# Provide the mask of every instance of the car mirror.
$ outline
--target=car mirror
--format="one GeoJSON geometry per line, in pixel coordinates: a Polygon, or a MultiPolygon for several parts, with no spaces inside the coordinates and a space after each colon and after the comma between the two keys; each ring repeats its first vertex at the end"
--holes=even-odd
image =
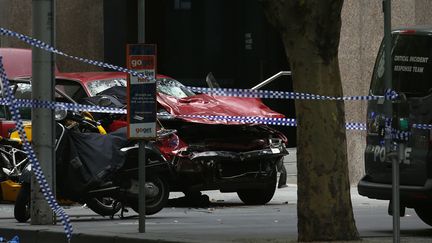
{"type": "Polygon", "coordinates": [[[212,73],[213,72],[209,72],[206,77],[206,82],[209,88],[220,88],[220,86],[218,82],[216,80],[212,73]]]}

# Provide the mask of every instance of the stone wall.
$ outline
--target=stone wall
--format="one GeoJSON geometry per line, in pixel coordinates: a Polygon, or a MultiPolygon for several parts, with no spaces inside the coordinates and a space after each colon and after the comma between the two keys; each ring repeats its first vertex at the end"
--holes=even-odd
{"type": "MultiPolygon", "coordinates": [[[[65,52],[76,56],[85,57],[90,59],[103,61],[104,54],[103,21],[103,0],[76,0],[72,1],[64,0],[56,0],[56,38],[57,48],[65,52]]],[[[23,34],[32,35],[31,9],[32,7],[31,0],[0,0],[0,26],[4,27],[23,34]]],[[[80,71],[91,71],[100,70],[100,68],[61,57],[57,57],[57,64],[61,71],[69,72],[80,71]]],[[[7,47],[31,48],[30,46],[14,38],[0,36],[0,47],[7,47]]]]}
{"type": "MultiPolygon", "coordinates": [[[[339,51],[339,59],[344,92],[344,95],[350,96],[355,95],[367,95],[368,93],[371,75],[377,52],[383,36],[383,22],[382,1],[369,1],[345,0],[342,15],[342,27],[339,51]]],[[[415,25],[432,24],[432,19],[430,13],[432,13],[432,1],[426,0],[392,0],[392,27],[408,26],[415,25]]],[[[347,130],[348,155],[350,174],[350,180],[352,184],[356,184],[364,174],[363,153],[365,146],[365,132],[347,130]]],[[[366,101],[349,101],[345,103],[347,121],[366,123],[366,101]]]]}

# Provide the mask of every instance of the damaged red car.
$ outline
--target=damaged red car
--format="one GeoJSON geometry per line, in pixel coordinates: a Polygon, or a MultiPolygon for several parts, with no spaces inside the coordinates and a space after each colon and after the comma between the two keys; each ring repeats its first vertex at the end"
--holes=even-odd
{"type": "MultiPolygon", "coordinates": [[[[277,187],[283,187],[286,183],[286,173],[282,158],[289,153],[286,148],[288,142],[287,138],[280,132],[269,126],[255,123],[246,123],[229,117],[247,117],[280,118],[285,116],[265,106],[259,98],[243,98],[219,96],[204,94],[195,94],[177,80],[158,74],[157,81],[158,124],[160,130],[169,131],[167,136],[152,143],[146,143],[146,158],[157,165],[160,161],[169,167],[170,174],[168,179],[171,191],[183,192],[188,198],[195,198],[201,191],[210,190],[219,190],[223,192],[236,192],[242,201],[247,204],[265,204],[271,200],[277,187]]],[[[126,73],[114,72],[62,73],[56,71],[56,88],[60,90],[79,103],[125,108],[126,100],[126,73]]],[[[99,120],[107,131],[113,131],[120,127],[127,125],[125,115],[105,114],[94,114],[95,118],[99,120]]],[[[9,119],[7,110],[4,110],[5,119],[0,121],[0,127],[5,137],[14,124],[6,125],[9,119]]],[[[19,98],[30,98],[25,89],[19,89],[15,95],[19,98]]],[[[15,65],[10,65],[7,71],[11,69],[15,65]]],[[[11,73],[11,77],[23,75],[16,75],[11,73]]],[[[29,76],[29,72],[22,76],[29,76]]]]}
{"type": "MultiPolygon", "coordinates": [[[[271,200],[277,187],[283,187],[286,183],[286,173],[282,158],[289,153],[286,148],[288,142],[286,137],[278,131],[266,125],[250,123],[229,119],[229,117],[253,117],[280,118],[284,116],[264,105],[260,99],[217,96],[205,94],[195,94],[177,80],[163,76],[157,76],[157,85],[158,120],[160,129],[176,131],[166,138],[157,142],[155,147],[150,143],[146,148],[151,160],[166,160],[172,171],[169,181],[171,191],[183,192],[187,198],[196,198],[203,190],[219,190],[223,192],[236,192],[242,201],[246,204],[265,204],[271,200]]],[[[101,105],[102,103],[124,108],[125,88],[112,85],[105,85],[112,87],[99,92],[86,100],[87,104],[101,105]]],[[[117,120],[111,114],[111,121],[117,120]]]]}

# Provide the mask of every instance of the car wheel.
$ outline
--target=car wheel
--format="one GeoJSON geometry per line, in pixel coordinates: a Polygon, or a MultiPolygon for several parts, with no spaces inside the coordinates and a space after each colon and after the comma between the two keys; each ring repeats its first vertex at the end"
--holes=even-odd
{"type": "Polygon", "coordinates": [[[270,182],[266,182],[265,184],[266,184],[264,188],[256,189],[239,190],[237,193],[242,202],[248,205],[263,205],[267,203],[272,199],[276,189],[276,184],[277,178],[276,171],[274,171],[270,177],[270,182]]]}
{"type": "MultiPolygon", "coordinates": [[[[167,180],[162,176],[164,175],[156,175],[146,179],[146,182],[150,182],[154,184],[158,189],[158,191],[157,195],[151,198],[146,198],[146,204],[145,211],[146,215],[151,215],[155,214],[163,209],[167,204],[170,192],[169,187],[167,180]]],[[[134,199],[136,200],[130,200],[130,205],[133,210],[138,213],[139,209],[138,198],[134,199]]]]}
{"type": "Polygon", "coordinates": [[[432,226],[432,208],[429,206],[418,206],[420,207],[415,207],[415,211],[416,213],[423,222],[431,226],[432,226]]]}
{"type": "Polygon", "coordinates": [[[109,216],[113,215],[118,212],[121,208],[121,203],[119,203],[115,200],[111,198],[107,198],[103,197],[104,198],[92,198],[86,201],[87,206],[94,212],[102,216],[109,216]]]}
{"type": "Polygon", "coordinates": [[[14,216],[17,221],[23,223],[27,221],[30,217],[30,192],[31,194],[30,188],[30,184],[26,183],[23,183],[21,187],[16,199],[14,207],[14,216]]]}

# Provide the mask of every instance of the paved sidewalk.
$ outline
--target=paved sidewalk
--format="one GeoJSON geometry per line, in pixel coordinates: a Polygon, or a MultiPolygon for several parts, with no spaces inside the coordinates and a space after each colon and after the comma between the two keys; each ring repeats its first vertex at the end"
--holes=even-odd
{"type": "Polygon", "coordinates": [[[296,148],[288,148],[289,155],[285,156],[283,161],[287,171],[287,183],[290,184],[297,184],[297,167],[296,162],[297,162],[296,158],[297,154],[296,148]]]}
{"type": "MultiPolygon", "coordinates": [[[[297,190],[296,179],[295,156],[295,149],[291,149],[291,154],[284,159],[288,170],[289,178],[289,186],[278,190],[270,203],[264,206],[244,206],[235,193],[220,193],[216,191],[207,191],[212,203],[209,208],[166,208],[154,215],[146,217],[146,233],[138,233],[138,221],[136,213],[131,212],[126,213],[127,219],[102,217],[81,206],[66,207],[66,212],[70,215],[74,229],[72,243],[90,243],[101,242],[114,243],[155,242],[184,242],[226,243],[230,242],[245,243],[257,243],[261,242],[272,243],[297,242],[297,190]]],[[[391,217],[386,215],[387,202],[369,199],[358,195],[356,187],[352,187],[351,191],[353,208],[362,241],[357,242],[392,242],[391,217]],[[367,225],[372,219],[377,219],[374,225],[367,225]]],[[[13,205],[0,205],[0,236],[10,239],[17,234],[21,239],[20,243],[50,243],[67,242],[65,236],[61,223],[53,226],[38,226],[27,224],[17,223],[13,216],[13,205]]],[[[406,217],[404,223],[408,222],[411,224],[405,224],[401,236],[401,242],[432,242],[432,231],[415,217],[406,217]]],[[[171,198],[181,196],[181,193],[172,193],[171,198]]]]}
{"type": "MultiPolygon", "coordinates": [[[[138,220],[135,213],[130,212],[125,215],[131,218],[118,219],[103,218],[80,206],[69,207],[65,210],[71,217],[74,231],[72,243],[106,242],[110,243],[159,242],[186,242],[225,243],[229,242],[248,243],[264,242],[269,243],[296,242],[297,236],[297,223],[296,206],[297,190],[296,185],[290,184],[287,188],[279,189],[273,199],[268,205],[252,207],[243,205],[234,193],[220,193],[216,191],[206,192],[213,204],[207,208],[165,208],[160,213],[148,217],[146,221],[146,233],[138,233],[138,220]]],[[[0,205],[0,235],[9,239],[17,234],[21,239],[21,243],[48,243],[66,242],[65,236],[61,223],[54,226],[37,226],[28,224],[17,223],[13,217],[13,205],[0,205]]],[[[379,224],[382,228],[376,229],[372,226],[367,226],[368,215],[363,221],[357,222],[362,242],[392,242],[391,225],[391,217],[386,215],[387,202],[372,200],[359,196],[354,186],[352,192],[352,200],[355,214],[362,215],[375,208],[379,208],[379,224]]],[[[404,226],[401,242],[432,242],[432,234],[424,225],[409,227],[404,226]],[[418,227],[423,232],[420,237],[411,237],[418,227]]],[[[405,220],[419,220],[411,217],[405,220]]],[[[172,197],[182,195],[173,193],[172,197]]]]}

